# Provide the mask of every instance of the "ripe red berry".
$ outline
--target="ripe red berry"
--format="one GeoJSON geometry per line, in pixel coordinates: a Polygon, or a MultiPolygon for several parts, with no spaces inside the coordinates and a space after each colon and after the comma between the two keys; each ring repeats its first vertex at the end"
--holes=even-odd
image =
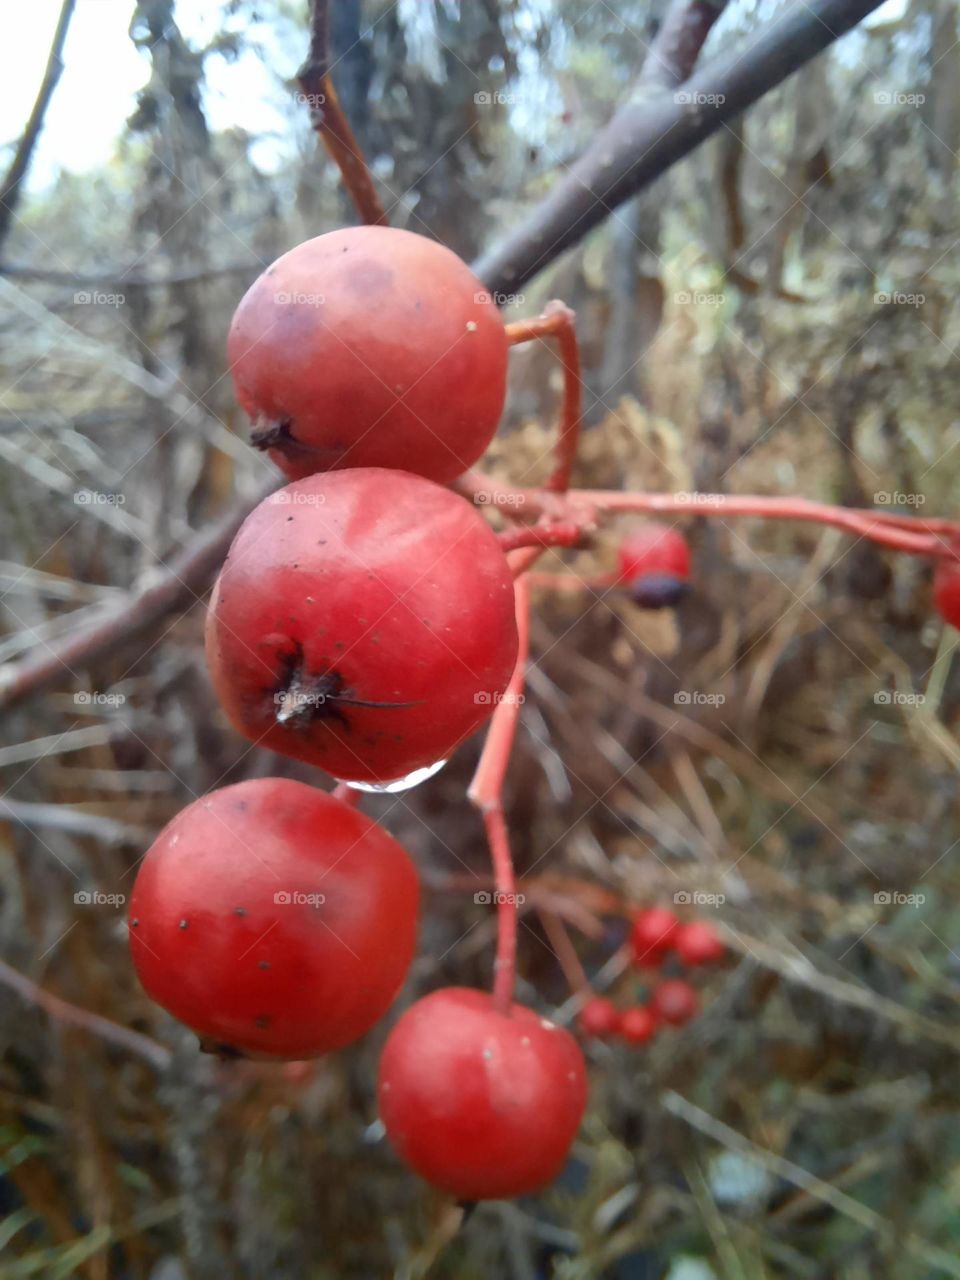
{"type": "Polygon", "coordinates": [[[494,432],[503,409],[508,345],[504,325],[490,295],[462,261],[446,247],[412,232],[379,226],[359,226],[338,230],[304,242],[278,259],[253,283],[234,314],[227,349],[238,401],[255,422],[254,439],[292,479],[327,469],[378,466],[400,468],[446,483],[465,471],[482,455],[494,432]]]}
{"type": "Polygon", "coordinates": [[[332,796],[292,780],[270,778],[247,781],[216,791],[192,803],[164,828],[142,862],[131,896],[129,925],[132,957],[146,993],[212,1045],[262,1055],[301,1059],[344,1046],[362,1036],[387,1010],[405,977],[415,946],[418,882],[415,868],[403,848],[372,821],[332,796]]]}
{"type": "Polygon", "coordinates": [[[233,726],[254,742],[316,765],[341,779],[385,784],[441,760],[488,718],[512,673],[518,647],[510,568],[489,525],[466,500],[420,477],[390,470],[362,469],[313,476],[286,487],[260,504],[241,527],[222,571],[207,614],[207,657],[215,690],[233,726]]]}
{"type": "Polygon", "coordinates": [[[690,552],[683,535],[675,528],[650,521],[638,527],[625,537],[619,547],[618,556],[620,578],[626,584],[635,603],[647,608],[675,606],[686,592],[690,569],[690,552]]]}
{"type": "Polygon", "coordinates": [[[659,984],[654,990],[651,997],[651,1008],[656,1018],[672,1025],[680,1025],[686,1023],[697,1014],[699,1006],[699,998],[695,989],[687,982],[681,979],[668,979],[659,984]]]}
{"type": "Polygon", "coordinates": [[[658,965],[672,944],[673,938],[679,926],[679,921],[674,913],[667,908],[647,908],[637,913],[633,920],[630,933],[630,944],[635,964],[640,967],[658,965]]]}
{"type": "Polygon", "coordinates": [[[555,1178],[565,1163],[585,1107],[587,1088],[584,1058],[572,1035],[516,1003],[508,1015],[497,1012],[489,994],[466,988],[446,988],[424,997],[407,1010],[390,1033],[380,1064],[378,1090],[380,1113],[388,1135],[399,1156],[427,1181],[462,1200],[501,1199],[539,1190],[555,1178]]]}
{"type": "Polygon", "coordinates": [[[933,590],[933,600],[936,608],[945,621],[960,629],[960,561],[951,556],[942,556],[937,562],[934,575],[933,590]]]}
{"type": "Polygon", "coordinates": [[[657,1016],[650,1007],[638,1005],[627,1009],[621,1014],[619,1032],[623,1040],[632,1045],[644,1044],[652,1038],[657,1029],[657,1016]]]}
{"type": "Polygon", "coordinates": [[[692,966],[704,965],[717,962],[722,959],[725,953],[724,944],[714,928],[708,923],[701,921],[694,921],[680,925],[673,938],[672,945],[678,957],[685,965],[692,966]]]}
{"type": "Polygon", "coordinates": [[[578,1027],[588,1037],[607,1038],[617,1033],[620,1026],[620,1013],[611,1000],[600,997],[594,997],[585,1002],[578,1015],[578,1027]]]}

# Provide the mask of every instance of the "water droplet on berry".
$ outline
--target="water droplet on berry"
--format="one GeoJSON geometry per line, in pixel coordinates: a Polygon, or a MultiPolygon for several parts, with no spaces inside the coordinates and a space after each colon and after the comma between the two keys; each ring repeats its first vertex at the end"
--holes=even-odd
{"type": "Polygon", "coordinates": [[[413,771],[402,778],[382,783],[376,783],[344,780],[344,784],[349,788],[363,792],[380,793],[396,793],[405,791],[419,785],[435,775],[444,767],[447,761],[443,759],[431,765],[413,771]]]}

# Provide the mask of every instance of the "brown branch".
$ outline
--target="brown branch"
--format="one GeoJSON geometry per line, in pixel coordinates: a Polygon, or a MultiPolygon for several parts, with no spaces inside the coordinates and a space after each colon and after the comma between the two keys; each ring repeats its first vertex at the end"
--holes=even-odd
{"type": "Polygon", "coordinates": [[[0,983],[43,1011],[47,1016],[61,1023],[83,1029],[104,1041],[121,1047],[143,1059],[159,1073],[170,1065],[172,1054],[158,1042],[102,1016],[76,1006],[48,992],[14,968],[0,960],[0,983]]]}
{"type": "Polygon", "coordinates": [[[673,88],[682,84],[692,72],[707,36],[726,4],[726,0],[672,0],[657,32],[649,47],[640,72],[639,85],[642,89],[673,88]]]}
{"type": "Polygon", "coordinates": [[[72,288],[112,285],[121,286],[125,289],[145,289],[199,282],[230,275],[248,275],[252,278],[261,272],[266,264],[258,260],[230,263],[218,267],[214,266],[195,269],[185,269],[162,276],[153,276],[145,274],[129,275],[130,268],[105,268],[97,272],[76,273],[50,270],[45,268],[9,263],[0,263],[0,277],[38,281],[72,288]]]}
{"type": "Polygon", "coordinates": [[[296,75],[303,97],[310,109],[311,123],[340,170],[346,188],[362,221],[368,224],[386,224],[388,219],[357,141],[338,99],[330,73],[328,19],[328,0],[311,0],[310,41],[307,59],[296,75]]]}
{"type": "Polygon", "coordinates": [[[566,175],[520,225],[475,262],[473,269],[492,293],[511,293],[585,236],[617,206],[648,185],[707,138],[787,78],[878,7],[882,0],[812,0],[791,6],[753,38],[748,48],[732,49],[693,73],[678,92],[641,97],[622,106],[566,175]]]}
{"type": "Polygon", "coordinates": [[[20,197],[22,184],[27,174],[52,96],[63,70],[62,53],[76,0],[63,0],[42,82],[30,116],[7,173],[0,186],[0,247],[8,236],[20,197]]]}
{"type": "Polygon", "coordinates": [[[85,669],[115,652],[117,648],[148,632],[154,631],[162,619],[197,602],[216,574],[238,529],[255,504],[277,487],[278,479],[272,477],[269,486],[262,489],[255,498],[241,503],[222,519],[197,535],[196,539],[177,553],[150,584],[132,591],[118,604],[112,604],[101,616],[75,632],[42,647],[34,655],[0,669],[0,709],[4,709],[50,687],[61,683],[74,676],[78,668],[85,669]]]}

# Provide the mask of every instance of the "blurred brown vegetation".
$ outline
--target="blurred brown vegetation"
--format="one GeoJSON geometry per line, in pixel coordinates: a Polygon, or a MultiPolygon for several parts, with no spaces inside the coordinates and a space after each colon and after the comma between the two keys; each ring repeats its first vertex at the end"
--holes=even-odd
{"type": "MultiPolygon", "coordinates": [[[[248,746],[228,729],[211,697],[201,654],[203,603],[4,717],[0,876],[2,959],[54,995],[158,1040],[173,1053],[169,1068],[68,1025],[0,986],[0,1280],[40,1277],[261,1280],[441,1276],[618,1280],[960,1276],[958,709],[955,636],[931,615],[928,566],[808,525],[691,518],[678,521],[695,546],[695,589],[676,614],[644,614],[614,594],[538,597],[529,692],[507,792],[516,857],[530,897],[603,924],[576,942],[587,971],[625,1000],[638,986],[611,966],[625,928],[615,908],[701,894],[724,901],[697,909],[725,930],[733,960],[707,983],[703,1016],[644,1051],[592,1047],[593,1103],[565,1179],[536,1201],[478,1207],[466,1222],[402,1170],[381,1139],[371,1085],[385,1029],[295,1078],[278,1067],[216,1063],[140,992],[128,959],[123,908],[85,905],[76,894],[125,894],[152,834],[191,798],[221,784],[271,772],[318,782],[305,768],[248,746]]],[[[786,494],[950,515],[960,469],[957,340],[957,5],[907,0],[898,12],[857,32],[676,168],[532,284],[507,315],[532,315],[554,295],[576,307],[590,395],[577,482],[596,487],[786,494]]],[[[268,464],[249,450],[223,362],[228,317],[248,282],[280,251],[351,217],[333,171],[317,152],[291,77],[303,43],[303,5],[280,0],[221,3],[222,33],[203,51],[181,37],[170,0],[140,0],[130,31],[143,48],[145,90],[110,166],[29,194],[0,255],[2,558],[0,562],[0,663],[41,650],[158,567],[197,530],[261,485],[268,464]],[[270,173],[243,131],[212,132],[204,114],[205,69],[246,49],[266,60],[287,118],[289,150],[270,173]],[[266,27],[291,57],[285,74],[257,37],[266,27]]],[[[659,12],[650,3],[351,1],[334,6],[338,89],[399,224],[436,235],[469,259],[543,193],[628,90],[659,12]]],[[[417,856],[427,887],[420,955],[401,1003],[441,983],[487,983],[495,922],[472,898],[488,873],[481,827],[463,795],[479,747],[473,742],[422,788],[365,804],[417,856]]],[[[513,355],[511,400],[488,469],[521,484],[543,475],[560,375],[540,346],[513,355]]],[[[532,908],[521,928],[521,997],[569,1019],[564,980],[532,908]]],[[[741,3],[724,14],[705,51],[736,45],[776,6],[741,3]]],[[[545,558],[590,570],[613,563],[614,525],[587,551],[545,558]]]]}

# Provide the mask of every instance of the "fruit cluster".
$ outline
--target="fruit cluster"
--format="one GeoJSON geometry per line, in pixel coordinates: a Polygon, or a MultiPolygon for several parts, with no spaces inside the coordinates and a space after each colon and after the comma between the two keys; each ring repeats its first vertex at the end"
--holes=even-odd
{"type": "MultiPolygon", "coordinates": [[[[419,892],[417,870],[403,848],[349,802],[350,788],[396,789],[434,769],[489,717],[511,679],[518,657],[513,574],[495,533],[471,503],[443,486],[475,463],[491,438],[503,406],[508,338],[498,310],[468,268],[448,250],[419,236],[378,226],[338,231],[302,244],[268,268],[239,304],[229,336],[229,357],[238,398],[254,421],[253,439],[293,481],[257,507],[236,535],[211,597],[206,628],[207,659],[214,688],[230,723],[250,741],[323,769],[340,783],[337,796],[280,777],[245,781],[197,799],[167,825],[144,858],[130,901],[132,958],[147,994],[200,1035],[202,1046],[223,1055],[303,1059],[348,1045],[367,1032],[395,1000],[414,954],[419,892]]],[[[566,1158],[586,1102],[586,1074],[581,1050],[569,1034],[527,1009],[473,990],[449,988],[420,999],[400,1018],[385,1044],[378,1089],[383,1124],[400,1155],[429,1181],[460,1198],[504,1197],[539,1188],[554,1177],[566,1158]]]]}
{"type": "MultiPolygon", "coordinates": [[[[667,977],[655,982],[647,1004],[633,1004],[622,1010],[609,998],[594,996],[586,1000],[579,1013],[578,1026],[584,1037],[603,1040],[617,1038],[631,1045],[644,1045],[666,1026],[681,1026],[696,1016],[700,1006],[699,993],[690,982],[680,977],[667,977]]],[[[628,943],[632,967],[641,970],[657,969],[672,955],[682,968],[697,968],[718,963],[725,957],[725,947],[715,929],[707,922],[696,920],[681,922],[674,912],[662,907],[652,907],[637,912],[632,919],[628,943]]]]}

